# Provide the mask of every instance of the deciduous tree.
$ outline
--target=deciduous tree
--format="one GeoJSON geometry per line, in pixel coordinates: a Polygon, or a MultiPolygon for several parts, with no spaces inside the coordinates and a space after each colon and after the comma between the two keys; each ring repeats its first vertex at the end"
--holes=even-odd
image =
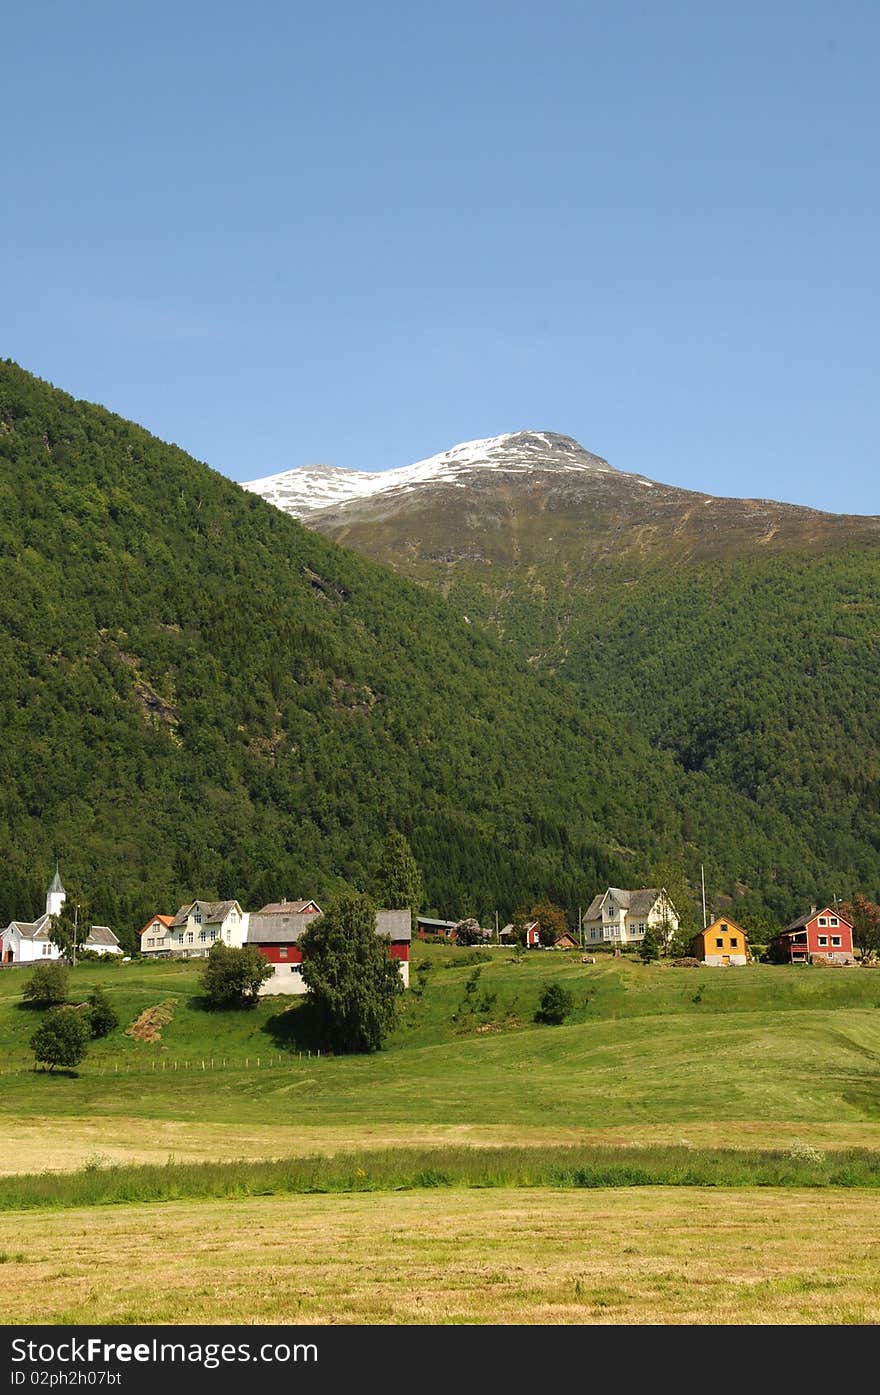
{"type": "Polygon", "coordinates": [[[320,917],[310,923],[298,942],[303,954],[303,977],[323,1040],[332,1050],[342,1053],[369,1052],[380,1049],[394,1022],[396,998],[404,989],[397,963],[391,959],[388,939],[376,935],[376,906],[366,894],[354,892],[337,896],[320,917]]]}
{"type": "Polygon", "coordinates": [[[90,1035],[89,1023],[86,1015],[71,1007],[60,1007],[52,1010],[35,1030],[30,1039],[30,1044],[35,1056],[35,1063],[48,1067],[51,1072],[58,1065],[69,1069],[79,1064],[85,1055],[90,1035]]]}

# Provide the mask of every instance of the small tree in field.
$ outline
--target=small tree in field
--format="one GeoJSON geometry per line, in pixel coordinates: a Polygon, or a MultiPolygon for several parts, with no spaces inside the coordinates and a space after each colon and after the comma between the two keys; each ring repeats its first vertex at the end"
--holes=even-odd
{"type": "Polygon", "coordinates": [[[90,1034],[88,1017],[71,1007],[54,1008],[44,1019],[31,1036],[30,1044],[35,1056],[35,1064],[41,1064],[51,1070],[58,1066],[70,1069],[76,1066],[85,1056],[90,1034]]]}
{"type": "Polygon", "coordinates": [[[88,1001],[89,1006],[88,1019],[92,1038],[98,1038],[105,1037],[118,1026],[119,1019],[102,987],[95,987],[89,996],[88,1001]]]}
{"type": "Polygon", "coordinates": [[[233,1009],[253,1007],[258,999],[260,986],[273,974],[272,966],[254,946],[231,948],[218,939],[211,947],[201,976],[205,995],[212,1008],[233,1009]]]}
{"type": "Polygon", "coordinates": [[[334,898],[323,915],[310,923],[298,942],[303,954],[303,978],[324,1040],[332,1050],[342,1053],[378,1051],[394,1022],[396,1000],[404,986],[396,962],[391,959],[388,940],[376,935],[376,907],[368,896],[353,891],[334,898]]]}
{"type": "Polygon", "coordinates": [[[649,926],[645,931],[639,950],[640,957],[643,963],[648,963],[659,959],[663,945],[661,934],[656,930],[649,926]]]}
{"type": "Polygon", "coordinates": [[[572,1009],[574,1002],[572,994],[555,981],[546,986],[541,996],[539,1007],[534,1016],[536,1022],[549,1025],[560,1025],[572,1009]]]}
{"type": "Polygon", "coordinates": [[[38,1006],[51,1006],[65,1003],[68,993],[69,977],[67,971],[62,964],[56,961],[38,964],[22,991],[22,997],[38,1006]]]}

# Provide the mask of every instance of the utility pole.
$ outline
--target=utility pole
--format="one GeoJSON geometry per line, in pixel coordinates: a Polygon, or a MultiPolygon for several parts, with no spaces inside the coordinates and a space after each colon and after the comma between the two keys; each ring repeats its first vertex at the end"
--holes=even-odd
{"type": "Polygon", "coordinates": [[[701,878],[702,900],[703,924],[704,931],[706,929],[707,921],[705,891],[705,885],[703,864],[701,864],[701,878]]]}
{"type": "Polygon", "coordinates": [[[77,938],[78,916],[78,902],[74,902],[74,921],[73,938],[72,961],[72,967],[76,967],[76,952],[77,938]]]}
{"type": "Polygon", "coordinates": [[[583,935],[582,912],[582,907],[578,906],[578,939],[579,947],[584,948],[583,935]]]}

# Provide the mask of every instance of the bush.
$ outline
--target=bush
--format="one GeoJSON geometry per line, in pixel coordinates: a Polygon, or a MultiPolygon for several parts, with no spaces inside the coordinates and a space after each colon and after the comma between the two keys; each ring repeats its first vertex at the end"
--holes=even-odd
{"type": "Polygon", "coordinates": [[[227,1008],[238,1009],[255,1006],[260,988],[264,981],[272,976],[272,966],[254,946],[231,948],[218,939],[211,947],[202,972],[202,983],[209,1005],[213,1008],[227,1008]]]}
{"type": "Polygon", "coordinates": [[[51,1011],[32,1034],[30,1043],[35,1055],[35,1064],[40,1063],[52,1070],[58,1065],[69,1069],[77,1065],[85,1055],[90,1035],[89,1023],[86,1017],[70,1007],[60,1007],[51,1011]]]}
{"type": "Polygon", "coordinates": [[[101,1038],[106,1036],[118,1026],[119,1019],[102,987],[96,987],[89,996],[88,1002],[89,1008],[88,1016],[91,1038],[101,1038]]]}
{"type": "Polygon", "coordinates": [[[547,985],[542,994],[539,1007],[534,1016],[534,1021],[548,1025],[557,1025],[562,1023],[573,1008],[574,1002],[572,994],[555,981],[547,985]]]}
{"type": "Polygon", "coordinates": [[[61,963],[57,962],[40,963],[23,989],[22,997],[38,1006],[50,1006],[65,1003],[68,993],[69,977],[67,971],[61,963]]]}

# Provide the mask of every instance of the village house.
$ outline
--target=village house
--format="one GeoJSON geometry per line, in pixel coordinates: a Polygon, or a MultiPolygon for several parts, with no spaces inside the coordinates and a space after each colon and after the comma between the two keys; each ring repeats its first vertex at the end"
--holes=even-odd
{"type": "MultiPolygon", "coordinates": [[[[523,928],[524,934],[523,942],[527,948],[535,948],[540,946],[540,938],[539,923],[536,919],[525,923],[523,928]]],[[[512,923],[507,923],[499,932],[499,943],[509,945],[515,943],[517,939],[516,929],[512,923]]]]}
{"type": "Polygon", "coordinates": [[[215,941],[221,940],[229,947],[241,947],[246,937],[248,913],[243,911],[237,900],[215,901],[197,900],[181,907],[173,918],[160,915],[153,916],[141,932],[141,952],[146,957],[180,957],[184,958],[205,957],[215,941]]]}
{"type": "Polygon", "coordinates": [[[792,963],[809,963],[821,960],[833,964],[854,964],[853,927],[838,911],[828,907],[818,910],[814,905],[808,913],[800,917],[773,939],[774,957],[792,963]]]}
{"type": "Polygon", "coordinates": [[[604,894],[596,895],[582,918],[582,925],[586,938],[592,942],[603,942],[616,944],[641,943],[648,928],[655,930],[667,939],[679,928],[679,918],[665,888],[624,889],[609,887],[604,894]]]}
{"type": "Polygon", "coordinates": [[[749,957],[747,935],[741,926],[728,917],[722,917],[714,920],[711,924],[694,936],[691,942],[691,951],[693,956],[700,959],[708,966],[746,965],[749,957]]]}
{"type": "Polygon", "coordinates": [[[579,947],[576,939],[567,931],[557,938],[554,942],[554,948],[559,949],[574,949],[579,947]]]}
{"type": "MultiPolygon", "coordinates": [[[[261,913],[250,915],[247,944],[256,948],[273,966],[273,975],[260,988],[260,996],[302,993],[306,991],[302,976],[302,953],[297,943],[305,929],[316,917],[315,913],[261,913]]],[[[409,987],[409,955],[411,939],[411,911],[404,910],[379,910],[376,914],[376,934],[389,939],[391,958],[397,962],[405,987],[409,987]]]]}
{"type": "MultiPolygon", "coordinates": [[[[45,912],[33,922],[13,921],[0,933],[0,952],[4,964],[57,961],[61,958],[61,950],[50,941],[51,919],[59,914],[66,899],[66,893],[57,867],[47,892],[45,912]]],[[[83,939],[77,942],[77,950],[85,950],[104,955],[122,955],[122,949],[116,936],[109,927],[92,925],[83,939]]]]}

